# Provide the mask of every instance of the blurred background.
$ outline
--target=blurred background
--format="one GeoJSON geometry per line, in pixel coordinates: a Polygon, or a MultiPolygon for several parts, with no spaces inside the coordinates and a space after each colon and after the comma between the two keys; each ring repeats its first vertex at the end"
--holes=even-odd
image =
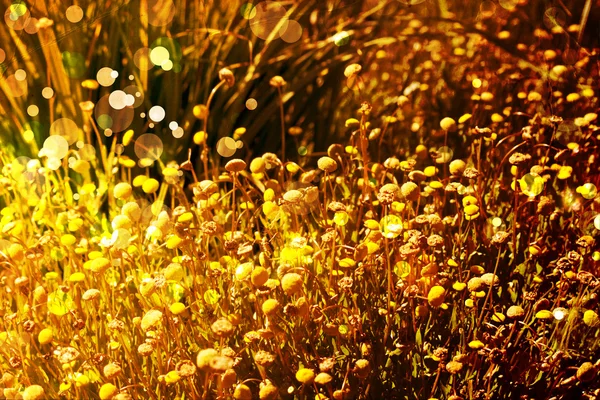
{"type": "MultiPolygon", "coordinates": [[[[579,74],[581,85],[595,86],[591,77],[598,73],[597,54],[600,20],[597,1],[563,1],[515,0],[455,2],[445,0],[225,1],[169,0],[61,1],[3,1],[4,20],[0,25],[0,143],[7,162],[16,157],[38,157],[49,135],[65,136],[73,157],[95,163],[101,158],[99,142],[138,163],[145,167],[160,157],[162,162],[187,160],[189,151],[197,171],[202,168],[198,160],[200,149],[192,138],[205,127],[213,165],[223,165],[229,157],[246,158],[268,151],[282,154],[280,99],[282,103],[287,156],[301,165],[309,162],[349,132],[344,121],[356,116],[362,100],[372,104],[372,128],[381,128],[385,134],[370,148],[381,156],[401,154],[418,143],[429,145],[439,140],[439,120],[446,116],[457,118],[470,110],[479,125],[489,124],[492,111],[502,114],[504,110],[487,110],[474,96],[488,91],[496,96],[515,96],[519,90],[547,88],[550,69],[557,64],[571,65],[570,74],[579,74]],[[205,104],[220,81],[219,72],[223,67],[232,71],[235,83],[215,89],[208,116],[205,104]],[[358,78],[347,80],[343,70],[353,62],[363,66],[358,78]],[[281,76],[285,82],[280,91],[269,83],[274,76],[281,76]],[[120,147],[127,130],[136,146],[120,147]],[[399,95],[408,98],[399,106],[399,95]]],[[[62,155],[61,143],[49,141],[46,151],[62,155]]],[[[541,102],[537,111],[553,113],[541,102]]],[[[60,164],[47,157],[53,169],[60,164]]]]}

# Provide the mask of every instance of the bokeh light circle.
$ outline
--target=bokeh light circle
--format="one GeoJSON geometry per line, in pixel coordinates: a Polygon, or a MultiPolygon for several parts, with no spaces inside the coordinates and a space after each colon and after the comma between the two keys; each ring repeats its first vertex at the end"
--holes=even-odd
{"type": "Polygon", "coordinates": [[[69,145],[65,137],[58,135],[50,136],[44,141],[42,150],[39,152],[43,152],[42,155],[44,155],[50,159],[54,158],[59,160],[65,157],[68,153],[69,145]]]}
{"type": "Polygon", "coordinates": [[[539,195],[544,190],[544,186],[545,182],[543,178],[537,174],[533,173],[530,173],[523,176],[519,182],[520,187],[522,192],[526,195],[530,197],[534,197],[539,195]]]}
{"type": "Polygon", "coordinates": [[[54,95],[54,91],[53,89],[49,87],[45,87],[42,91],[42,95],[45,99],[49,99],[53,97],[54,95]]]}
{"type": "Polygon", "coordinates": [[[402,220],[399,216],[393,215],[388,215],[381,218],[380,223],[381,231],[386,238],[391,239],[396,238],[401,232],[403,228],[403,224],[402,220]]]}
{"type": "Polygon", "coordinates": [[[135,153],[137,157],[141,159],[145,158],[154,161],[159,159],[163,152],[163,142],[157,135],[153,134],[144,134],[139,136],[135,143],[134,148],[135,153]]]}
{"type": "Polygon", "coordinates": [[[288,43],[293,43],[299,40],[302,36],[302,31],[303,33],[302,27],[297,21],[293,20],[289,20],[280,28],[279,33],[282,40],[288,43]]]}
{"type": "Polygon", "coordinates": [[[172,0],[147,0],[147,7],[140,8],[140,19],[144,22],[157,27],[168,25],[172,20],[176,12],[176,8],[172,0]]]}
{"type": "Polygon", "coordinates": [[[258,104],[257,100],[253,98],[249,98],[246,102],[245,104],[247,109],[250,110],[254,110],[257,108],[258,104]]]}
{"type": "Polygon", "coordinates": [[[183,128],[179,127],[175,128],[177,129],[172,130],[172,133],[173,137],[177,138],[181,138],[184,134],[184,132],[183,128]]]}
{"type": "Polygon", "coordinates": [[[116,109],[112,107],[109,101],[109,95],[104,95],[98,102],[94,110],[96,121],[101,129],[110,129],[114,132],[120,132],[128,128],[132,123],[134,116],[134,108],[127,106],[121,109],[116,109]]]}
{"type": "Polygon", "coordinates": [[[150,48],[144,47],[137,50],[134,55],[134,63],[138,69],[143,70],[149,70],[154,67],[154,63],[150,59],[150,48]]]}
{"type": "Polygon", "coordinates": [[[229,137],[222,137],[217,143],[217,152],[223,157],[230,157],[235,154],[237,149],[236,142],[233,138],[229,137]]]}
{"type": "Polygon", "coordinates": [[[74,144],[78,139],[80,130],[77,125],[74,121],[68,118],[60,118],[52,123],[50,130],[50,136],[58,135],[64,137],[67,141],[69,145],[74,144]]]}
{"type": "Polygon", "coordinates": [[[68,7],[65,14],[68,21],[72,23],[76,23],[80,22],[83,19],[84,13],[80,6],[75,5],[71,5],[73,6],[68,7]]]}
{"type": "Polygon", "coordinates": [[[566,13],[559,8],[555,7],[549,7],[544,13],[543,19],[544,23],[548,29],[552,29],[556,26],[564,26],[566,19],[566,13]]]}
{"type": "Polygon", "coordinates": [[[579,193],[587,200],[590,200],[595,198],[598,193],[597,187],[592,183],[585,183],[585,184],[578,188],[577,191],[579,193]]]}
{"type": "Polygon", "coordinates": [[[160,106],[156,105],[156,106],[151,107],[148,113],[149,118],[153,121],[158,122],[162,121],[165,117],[166,113],[164,109],[160,106]]]}
{"type": "Polygon", "coordinates": [[[286,15],[286,10],[279,2],[273,1],[262,1],[254,7],[255,13],[254,17],[250,21],[250,28],[255,35],[261,39],[266,40],[279,23],[282,18],[286,15]]]}
{"type": "Polygon", "coordinates": [[[436,163],[440,164],[444,164],[450,162],[453,158],[453,150],[450,148],[446,146],[441,146],[437,151],[437,156],[435,160],[436,163]]]}
{"type": "Polygon", "coordinates": [[[27,114],[32,117],[34,117],[38,115],[39,113],[39,109],[37,105],[29,105],[27,109],[27,114]]]}
{"type": "Polygon", "coordinates": [[[133,103],[129,106],[136,108],[143,104],[144,98],[144,94],[142,89],[134,85],[130,85],[123,89],[123,90],[127,95],[131,95],[133,98],[133,103]]]}
{"type": "Polygon", "coordinates": [[[111,93],[110,94],[108,100],[111,107],[117,110],[120,110],[128,106],[127,101],[127,93],[121,90],[116,90],[111,93]]]}
{"type": "Polygon", "coordinates": [[[97,72],[96,77],[97,80],[100,85],[106,87],[110,86],[114,83],[116,78],[112,75],[113,70],[111,68],[107,67],[103,67],[97,72]]]}

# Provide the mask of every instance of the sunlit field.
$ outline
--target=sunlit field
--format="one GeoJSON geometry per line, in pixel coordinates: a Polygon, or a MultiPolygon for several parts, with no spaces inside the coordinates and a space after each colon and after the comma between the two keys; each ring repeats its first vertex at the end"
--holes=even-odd
{"type": "Polygon", "coordinates": [[[593,0],[462,0],[291,0],[287,1],[181,0],[1,0],[0,35],[0,399],[202,400],[483,399],[595,399],[600,397],[600,325],[599,312],[600,268],[600,105],[600,2],[593,0]]]}

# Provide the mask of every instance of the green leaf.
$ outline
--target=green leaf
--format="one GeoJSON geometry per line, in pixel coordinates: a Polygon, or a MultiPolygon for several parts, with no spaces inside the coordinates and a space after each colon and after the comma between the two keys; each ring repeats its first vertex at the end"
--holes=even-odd
{"type": "Polygon", "coordinates": [[[66,314],[71,310],[75,309],[75,304],[71,296],[61,290],[57,290],[57,291],[50,293],[47,300],[48,310],[53,314],[58,316],[62,316],[66,314]]]}
{"type": "Polygon", "coordinates": [[[204,299],[207,304],[212,305],[217,304],[220,299],[220,294],[216,291],[212,289],[208,289],[204,294],[204,299]]]}
{"type": "Polygon", "coordinates": [[[421,347],[422,343],[422,336],[420,328],[419,328],[416,333],[415,338],[415,343],[417,347],[421,347]]]}

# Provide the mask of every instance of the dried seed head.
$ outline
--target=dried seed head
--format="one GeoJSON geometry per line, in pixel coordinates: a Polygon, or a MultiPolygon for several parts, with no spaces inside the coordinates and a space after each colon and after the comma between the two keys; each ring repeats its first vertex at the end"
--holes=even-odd
{"type": "Polygon", "coordinates": [[[331,375],[325,372],[321,372],[316,376],[314,381],[315,381],[316,384],[323,386],[331,382],[333,379],[331,375]]]}
{"type": "Polygon", "coordinates": [[[281,280],[281,285],[284,292],[288,295],[292,295],[302,290],[303,285],[303,281],[302,276],[297,273],[286,273],[281,280]]]}
{"type": "Polygon", "coordinates": [[[196,364],[198,368],[205,371],[209,371],[210,369],[211,360],[220,354],[216,350],[212,348],[207,348],[209,349],[204,349],[199,352],[197,356],[196,364]]]}
{"type": "Polygon", "coordinates": [[[592,380],[596,377],[596,372],[597,372],[594,366],[591,362],[584,362],[578,369],[576,375],[577,379],[583,382],[588,382],[592,380]]]}
{"type": "Polygon", "coordinates": [[[278,75],[273,77],[272,77],[269,82],[269,83],[272,87],[279,88],[280,88],[286,85],[286,82],[283,77],[282,77],[278,75]]]}
{"type": "Polygon", "coordinates": [[[120,375],[122,371],[122,368],[118,365],[114,363],[109,363],[103,368],[103,372],[107,379],[113,379],[120,375]]]}
{"type": "Polygon", "coordinates": [[[427,179],[427,176],[422,172],[424,171],[417,170],[413,170],[408,175],[410,180],[414,182],[419,183],[427,179]]]}
{"type": "Polygon", "coordinates": [[[275,362],[276,356],[271,353],[270,353],[266,351],[260,350],[255,354],[254,359],[258,366],[259,365],[265,367],[267,367],[271,365],[275,362]]]}
{"type": "Polygon", "coordinates": [[[402,185],[401,189],[400,189],[402,194],[407,200],[412,201],[416,201],[419,199],[420,195],[420,190],[418,185],[413,182],[407,182],[402,185]]]}
{"type": "Polygon", "coordinates": [[[216,336],[225,338],[231,336],[234,330],[233,324],[229,320],[222,318],[213,323],[211,326],[212,331],[216,336]]]}
{"type": "Polygon", "coordinates": [[[463,368],[463,364],[461,362],[455,361],[451,361],[446,364],[446,370],[451,374],[455,374],[459,373],[462,369],[463,368]]]}
{"type": "Polygon", "coordinates": [[[218,74],[221,81],[225,81],[228,86],[232,86],[235,82],[235,78],[233,72],[227,68],[222,68],[219,72],[218,74]]]}
{"type": "Polygon", "coordinates": [[[498,285],[499,284],[499,280],[497,276],[492,273],[486,273],[482,275],[481,278],[484,284],[488,286],[494,285],[498,285]]]}
{"type": "Polygon", "coordinates": [[[333,159],[329,157],[325,156],[320,158],[319,159],[317,163],[318,167],[318,168],[327,173],[331,173],[335,171],[337,168],[337,162],[333,159]]]}
{"type": "Polygon", "coordinates": [[[525,313],[522,307],[517,305],[512,305],[514,306],[509,307],[506,313],[507,316],[512,319],[521,319],[525,314],[525,313]]]}
{"type": "Polygon", "coordinates": [[[510,156],[509,161],[510,163],[514,165],[518,165],[526,163],[527,161],[531,159],[531,155],[526,155],[517,151],[510,156]]]}
{"type": "Polygon", "coordinates": [[[355,362],[354,371],[354,372],[358,378],[363,379],[367,378],[371,370],[370,364],[368,360],[364,359],[360,359],[355,362]]]}
{"type": "Polygon", "coordinates": [[[162,320],[163,314],[158,310],[149,310],[144,316],[141,321],[141,326],[142,330],[146,331],[158,325],[162,320]]]}
{"type": "Polygon", "coordinates": [[[354,63],[347,66],[344,71],[344,75],[348,78],[356,76],[362,69],[361,65],[354,63]]]}
{"type": "Polygon", "coordinates": [[[284,193],[283,198],[286,202],[293,204],[296,204],[300,202],[303,196],[301,192],[297,190],[293,189],[284,193]]]}
{"type": "Polygon", "coordinates": [[[462,160],[458,159],[452,161],[449,166],[450,173],[454,176],[461,176],[465,170],[466,166],[466,163],[462,160]]]}
{"type": "Polygon", "coordinates": [[[225,169],[229,172],[236,173],[243,171],[246,167],[246,162],[240,159],[234,159],[230,161],[225,165],[225,169]]]}
{"type": "Polygon", "coordinates": [[[473,277],[468,281],[467,286],[469,291],[473,292],[477,292],[484,288],[485,284],[481,277],[473,277]]]}
{"type": "Polygon", "coordinates": [[[261,385],[259,392],[259,399],[262,400],[274,400],[278,398],[279,396],[279,389],[271,383],[270,382],[264,385],[261,385]]]}

